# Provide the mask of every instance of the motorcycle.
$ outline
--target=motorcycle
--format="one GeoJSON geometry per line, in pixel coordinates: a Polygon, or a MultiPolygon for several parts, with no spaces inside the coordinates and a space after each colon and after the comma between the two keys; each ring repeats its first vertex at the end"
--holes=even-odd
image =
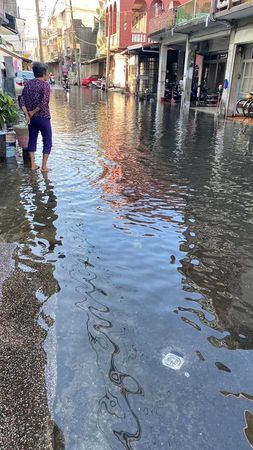
{"type": "Polygon", "coordinates": [[[202,85],[197,85],[195,82],[192,87],[191,96],[191,102],[198,106],[206,106],[207,104],[208,95],[208,91],[204,83],[200,84],[202,85]]]}
{"type": "Polygon", "coordinates": [[[70,85],[68,77],[66,77],[65,79],[64,77],[63,84],[63,89],[67,91],[71,90],[70,89],[70,85]]]}
{"type": "MultiPolygon", "coordinates": [[[[92,84],[92,86],[98,89],[105,90],[106,88],[106,78],[104,77],[101,78],[96,81],[93,81],[92,84]]],[[[107,87],[111,88],[115,87],[114,86],[112,82],[110,80],[109,82],[109,86],[107,87]]]]}
{"type": "Polygon", "coordinates": [[[49,84],[51,85],[55,85],[55,76],[54,75],[50,75],[49,80],[49,84]]]}
{"type": "Polygon", "coordinates": [[[182,94],[180,84],[177,82],[168,82],[166,83],[165,94],[165,98],[173,103],[180,103],[182,94]]]}

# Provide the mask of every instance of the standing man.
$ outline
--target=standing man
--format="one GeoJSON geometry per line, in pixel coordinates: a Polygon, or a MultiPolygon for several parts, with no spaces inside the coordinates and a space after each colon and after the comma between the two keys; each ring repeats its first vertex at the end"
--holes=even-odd
{"type": "Polygon", "coordinates": [[[32,170],[36,170],[40,167],[35,162],[35,153],[37,149],[37,143],[39,132],[41,133],[43,141],[43,149],[42,172],[48,172],[47,162],[52,148],[52,138],[51,117],[49,108],[50,92],[50,87],[48,81],[48,67],[45,63],[35,62],[33,65],[34,79],[27,82],[24,88],[20,101],[20,105],[25,115],[26,120],[29,127],[29,137],[28,150],[31,162],[31,166],[32,170]]]}

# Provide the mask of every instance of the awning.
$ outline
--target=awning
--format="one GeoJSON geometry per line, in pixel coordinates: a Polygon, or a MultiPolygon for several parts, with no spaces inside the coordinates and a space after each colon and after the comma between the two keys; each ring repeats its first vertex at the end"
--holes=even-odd
{"type": "Polygon", "coordinates": [[[82,64],[90,64],[105,60],[106,60],[106,56],[102,56],[98,57],[94,59],[82,62],[84,63],[82,64]]]}
{"type": "Polygon", "coordinates": [[[0,46],[0,51],[1,51],[6,54],[10,56],[11,56],[16,59],[20,59],[24,61],[25,62],[30,63],[33,61],[29,59],[24,57],[23,56],[16,53],[6,48],[1,45],[0,46]]]}
{"type": "Polygon", "coordinates": [[[137,52],[141,52],[144,48],[144,50],[148,50],[156,52],[158,47],[158,49],[160,48],[160,44],[158,43],[139,43],[134,45],[128,46],[127,51],[131,52],[132,51],[137,52]]]}
{"type": "Polygon", "coordinates": [[[0,28],[0,35],[5,35],[3,36],[10,35],[17,35],[18,33],[12,29],[7,26],[9,25],[1,25],[0,28]]]}

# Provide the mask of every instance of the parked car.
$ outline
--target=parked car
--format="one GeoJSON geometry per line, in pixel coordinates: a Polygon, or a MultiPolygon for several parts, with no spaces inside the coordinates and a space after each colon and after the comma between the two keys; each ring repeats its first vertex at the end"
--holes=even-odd
{"type": "Polygon", "coordinates": [[[83,81],[81,82],[82,86],[87,87],[93,86],[92,85],[92,83],[98,80],[101,77],[98,75],[92,75],[90,76],[81,80],[83,81]]]}
{"type": "Polygon", "coordinates": [[[16,76],[14,80],[15,84],[16,94],[19,95],[22,93],[24,87],[26,82],[32,79],[34,79],[34,75],[32,71],[18,71],[17,73],[16,71],[16,76]]]}

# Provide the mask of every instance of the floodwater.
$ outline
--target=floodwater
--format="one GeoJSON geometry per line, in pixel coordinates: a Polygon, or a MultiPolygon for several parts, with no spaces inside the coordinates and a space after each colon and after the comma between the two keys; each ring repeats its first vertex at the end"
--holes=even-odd
{"type": "Polygon", "coordinates": [[[50,162],[52,170],[46,177],[10,161],[0,167],[0,290],[0,403],[1,419],[0,448],[22,450],[119,450],[123,449],[150,450],[245,450],[253,446],[253,172],[253,128],[247,125],[221,121],[215,116],[193,111],[186,117],[170,106],[136,102],[119,94],[110,94],[108,103],[103,93],[86,89],[68,94],[56,88],[51,99],[54,130],[54,149],[50,162]]]}

